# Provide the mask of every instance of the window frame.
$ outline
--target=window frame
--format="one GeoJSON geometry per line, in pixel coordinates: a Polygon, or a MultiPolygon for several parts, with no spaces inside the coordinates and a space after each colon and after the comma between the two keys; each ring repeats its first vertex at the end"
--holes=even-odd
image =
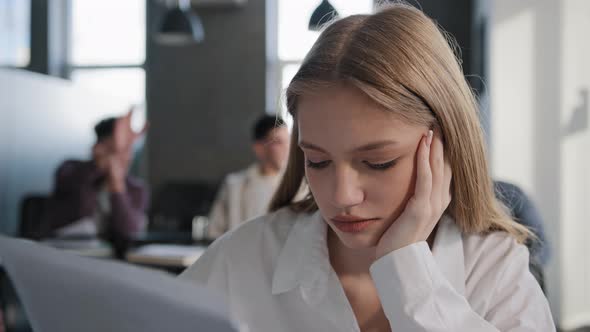
{"type": "Polygon", "coordinates": [[[76,64],[72,61],[73,43],[72,36],[74,31],[73,16],[73,1],[87,1],[85,0],[66,0],[68,8],[70,14],[68,18],[67,28],[69,43],[68,41],[69,47],[67,51],[67,56],[64,62],[64,78],[72,80],[73,72],[78,71],[90,71],[97,70],[95,71],[115,69],[141,69],[144,74],[144,83],[143,100],[141,101],[143,104],[147,103],[147,57],[147,33],[148,29],[147,24],[147,6],[148,4],[146,0],[145,12],[143,13],[145,20],[145,25],[144,36],[146,39],[146,45],[145,54],[143,62],[133,63],[113,63],[103,64],[99,63],[87,64],[76,64]]]}

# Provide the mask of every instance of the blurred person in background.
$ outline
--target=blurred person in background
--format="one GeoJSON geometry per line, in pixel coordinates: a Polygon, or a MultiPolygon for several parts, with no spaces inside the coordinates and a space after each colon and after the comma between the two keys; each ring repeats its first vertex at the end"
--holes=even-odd
{"type": "Polygon", "coordinates": [[[108,240],[116,238],[129,238],[145,230],[147,218],[145,214],[149,200],[149,193],[142,181],[129,175],[128,171],[132,157],[134,142],[146,132],[147,123],[138,134],[131,129],[132,108],[125,116],[105,119],[95,125],[96,143],[92,146],[92,160],[66,160],[56,170],[54,190],[46,206],[41,229],[41,237],[61,237],[65,236],[102,237],[108,240]]]}
{"type": "Polygon", "coordinates": [[[244,170],[230,174],[225,178],[214,202],[209,216],[208,237],[214,239],[246,220],[265,214],[268,210],[269,203],[278,185],[288,158],[289,142],[289,132],[285,122],[275,116],[262,115],[255,123],[252,129],[252,148],[258,161],[244,170]]]}

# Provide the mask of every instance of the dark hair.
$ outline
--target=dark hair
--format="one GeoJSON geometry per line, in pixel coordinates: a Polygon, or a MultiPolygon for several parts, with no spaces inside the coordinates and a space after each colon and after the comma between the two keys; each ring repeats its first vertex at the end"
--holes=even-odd
{"type": "Polygon", "coordinates": [[[280,118],[276,116],[269,115],[264,115],[259,117],[255,124],[253,128],[252,137],[254,141],[264,140],[272,130],[276,128],[282,127],[286,125],[284,121],[280,118]]]}
{"type": "Polygon", "coordinates": [[[96,136],[97,141],[99,142],[103,140],[112,136],[113,134],[116,119],[115,117],[111,117],[102,120],[98,123],[95,125],[94,129],[96,136]]]}

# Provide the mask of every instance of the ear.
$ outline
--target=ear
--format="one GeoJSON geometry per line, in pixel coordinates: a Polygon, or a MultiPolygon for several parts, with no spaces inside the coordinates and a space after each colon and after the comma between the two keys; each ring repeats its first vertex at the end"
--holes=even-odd
{"type": "Polygon", "coordinates": [[[96,158],[105,155],[107,152],[106,145],[105,147],[104,143],[98,142],[92,146],[92,154],[93,158],[96,158]]]}

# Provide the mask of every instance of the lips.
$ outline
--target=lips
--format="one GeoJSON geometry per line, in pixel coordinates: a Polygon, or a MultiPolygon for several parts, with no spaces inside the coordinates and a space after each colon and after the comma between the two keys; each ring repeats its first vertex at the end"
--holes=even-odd
{"type": "Polygon", "coordinates": [[[347,215],[337,216],[331,219],[332,223],[340,230],[346,233],[357,233],[362,231],[373,224],[380,219],[376,218],[364,218],[355,216],[347,215]]]}

